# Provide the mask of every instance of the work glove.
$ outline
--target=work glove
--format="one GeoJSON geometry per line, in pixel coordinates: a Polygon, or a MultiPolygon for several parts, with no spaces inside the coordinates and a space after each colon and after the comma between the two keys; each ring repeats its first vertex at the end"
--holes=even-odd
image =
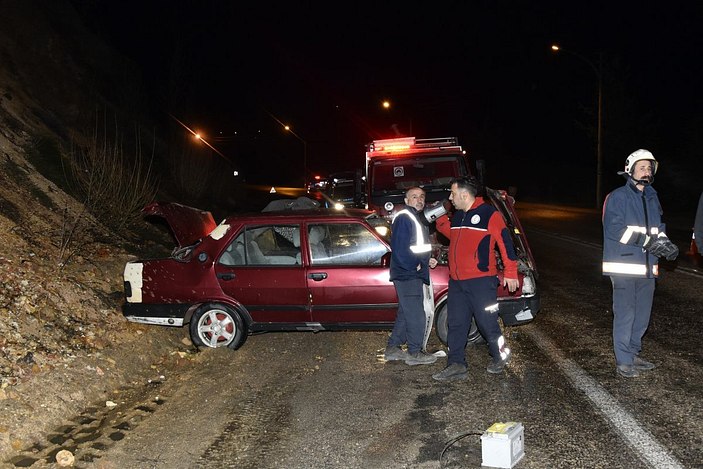
{"type": "Polygon", "coordinates": [[[651,237],[644,245],[643,248],[650,253],[660,258],[664,258],[670,261],[675,260],[678,255],[679,251],[678,247],[674,244],[665,236],[655,238],[651,237]]]}

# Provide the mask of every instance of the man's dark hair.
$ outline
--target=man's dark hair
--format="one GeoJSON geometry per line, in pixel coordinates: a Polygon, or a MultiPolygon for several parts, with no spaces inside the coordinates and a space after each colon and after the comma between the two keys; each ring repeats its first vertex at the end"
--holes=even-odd
{"type": "Polygon", "coordinates": [[[450,186],[457,183],[457,188],[468,191],[474,198],[481,193],[483,188],[481,184],[478,179],[473,176],[469,176],[467,177],[463,177],[455,178],[451,181],[450,186]]]}

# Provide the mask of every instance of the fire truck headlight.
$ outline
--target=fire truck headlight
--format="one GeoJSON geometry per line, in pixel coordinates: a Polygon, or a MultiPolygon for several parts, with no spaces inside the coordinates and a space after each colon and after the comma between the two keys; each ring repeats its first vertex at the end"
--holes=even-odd
{"type": "Polygon", "coordinates": [[[334,204],[334,208],[337,210],[342,210],[344,209],[344,205],[341,203],[337,202],[334,204]]]}
{"type": "Polygon", "coordinates": [[[394,206],[395,205],[391,202],[386,202],[384,205],[384,209],[390,212],[391,211],[393,210],[394,206]]]}

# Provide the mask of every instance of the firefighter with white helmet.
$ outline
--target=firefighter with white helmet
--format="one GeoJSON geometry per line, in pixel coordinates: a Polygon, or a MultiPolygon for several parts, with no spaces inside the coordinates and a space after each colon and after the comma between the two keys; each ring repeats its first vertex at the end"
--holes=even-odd
{"type": "Polygon", "coordinates": [[[663,212],[656,191],[651,185],[658,168],[658,162],[649,150],[640,149],[627,156],[624,171],[618,173],[626,178],[625,185],[614,190],[606,197],[603,208],[603,274],[610,276],[613,287],[613,341],[617,374],[628,378],[638,376],[641,372],[653,369],[656,365],[640,357],[643,336],[649,325],[659,259],[675,260],[679,250],[665,235],[665,225],[662,221],[663,212]]]}
{"type": "Polygon", "coordinates": [[[634,167],[636,162],[641,161],[651,161],[651,169],[652,169],[648,184],[651,184],[651,181],[656,173],[658,168],[658,162],[654,157],[652,153],[647,150],[643,149],[639,149],[629,155],[626,160],[624,172],[619,172],[619,174],[624,175],[629,174],[631,177],[634,169],[634,167]]]}

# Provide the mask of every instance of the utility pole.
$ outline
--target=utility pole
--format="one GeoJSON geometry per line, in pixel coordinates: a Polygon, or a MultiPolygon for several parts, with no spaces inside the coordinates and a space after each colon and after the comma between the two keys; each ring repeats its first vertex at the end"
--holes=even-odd
{"type": "Polygon", "coordinates": [[[588,64],[596,74],[598,87],[597,94],[597,124],[596,157],[597,161],[596,174],[595,207],[598,209],[602,208],[603,201],[602,192],[603,159],[602,150],[602,114],[603,100],[602,91],[603,85],[602,62],[602,51],[599,55],[599,59],[597,68],[593,62],[577,52],[562,48],[555,44],[550,47],[555,52],[562,51],[575,56],[588,64]]]}

